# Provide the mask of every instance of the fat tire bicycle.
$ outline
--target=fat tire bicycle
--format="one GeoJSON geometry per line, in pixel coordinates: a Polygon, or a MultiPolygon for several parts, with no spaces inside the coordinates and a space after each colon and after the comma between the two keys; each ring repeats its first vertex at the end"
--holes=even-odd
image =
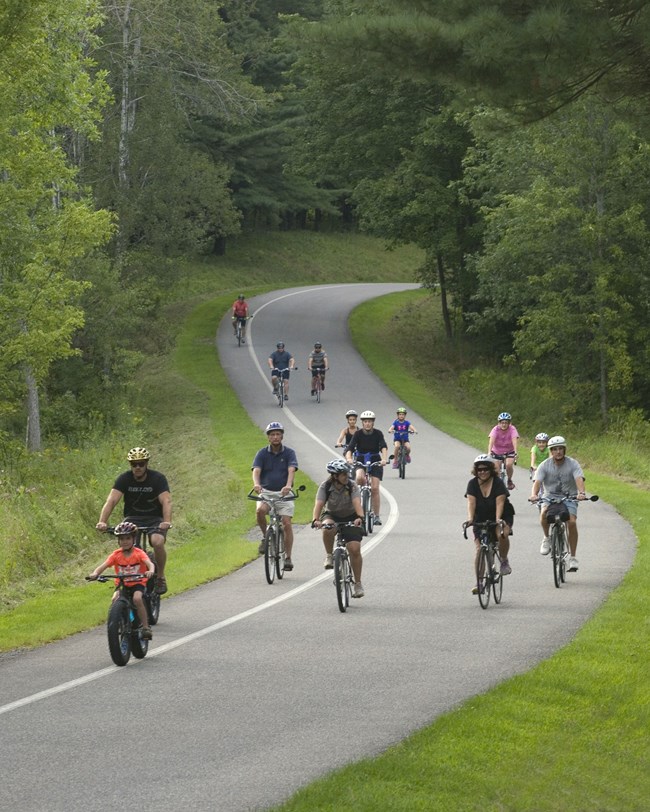
{"type": "Polygon", "coordinates": [[[285,558],[284,529],[281,517],[276,508],[277,503],[292,501],[298,498],[299,492],[305,490],[305,486],[301,485],[296,491],[292,491],[285,496],[278,496],[274,494],[257,494],[253,489],[248,493],[247,498],[259,502],[264,502],[269,505],[269,523],[267,527],[263,542],[265,574],[268,584],[273,584],[276,576],[278,580],[282,580],[285,570],[285,558]]]}
{"type": "Polygon", "coordinates": [[[478,528],[479,534],[478,539],[480,544],[476,566],[476,579],[479,603],[482,609],[488,609],[491,592],[497,605],[502,601],[503,577],[501,573],[501,559],[498,549],[498,543],[494,529],[502,524],[495,521],[484,521],[482,522],[468,522],[463,525],[463,535],[467,540],[467,528],[472,527],[478,528]]]}
{"type": "Polygon", "coordinates": [[[324,385],[324,380],[325,372],[330,368],[326,367],[318,367],[311,370],[309,370],[311,377],[311,395],[315,396],[317,404],[321,402],[321,398],[324,385]]]}
{"type": "Polygon", "coordinates": [[[549,526],[549,542],[555,588],[560,588],[562,584],[566,582],[567,561],[570,556],[570,551],[568,541],[568,523],[570,514],[566,502],[590,501],[594,502],[599,500],[599,496],[594,495],[584,500],[578,500],[568,495],[562,497],[541,497],[536,500],[529,500],[535,504],[548,504],[546,515],[549,526]]]}
{"type": "MultiPolygon", "coordinates": [[[[128,590],[129,584],[125,583],[143,577],[130,574],[112,574],[108,576],[103,574],[93,578],[87,576],[86,580],[104,583],[114,579],[119,580],[119,596],[111,603],[107,619],[107,633],[109,652],[112,660],[118,666],[125,666],[129,661],[132,653],[136,659],[143,659],[148,652],[149,640],[142,637],[142,626],[132,596],[128,590]]],[[[146,591],[143,594],[143,599],[149,615],[148,597],[146,591]]]]}

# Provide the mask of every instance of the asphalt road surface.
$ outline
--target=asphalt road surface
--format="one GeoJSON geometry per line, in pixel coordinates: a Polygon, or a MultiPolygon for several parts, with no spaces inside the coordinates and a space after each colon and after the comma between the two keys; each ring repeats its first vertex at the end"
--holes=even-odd
{"type": "MultiPolygon", "coordinates": [[[[331,573],[324,573],[321,535],[307,527],[297,528],[293,572],[269,587],[260,559],[219,581],[165,601],[149,656],[122,669],[110,665],[103,626],[38,650],[0,657],[0,809],[102,811],[131,805],[138,794],[146,810],[259,810],[277,804],[303,785],[341,765],[382,751],[471,696],[528,669],[570,641],[630,566],[637,544],[632,532],[605,500],[580,506],[579,569],[559,591],[553,585],[550,560],[540,557],[537,511],[526,503],[529,487],[525,452],[512,497],[517,512],[511,552],[512,575],[505,580],[502,604],[483,611],[471,593],[473,552],[460,527],[465,517],[464,490],[476,451],[438,431],[411,410],[409,416],[419,432],[413,439],[413,461],[403,482],[391,468],[384,472],[381,527],[363,544],[365,598],[353,601],[345,616],[338,611],[331,573]],[[479,656],[488,648],[495,656],[479,656]]],[[[397,404],[409,402],[408,391],[396,395],[376,380],[350,344],[347,326],[348,311],[360,301],[409,286],[364,284],[287,290],[253,299],[248,344],[238,349],[227,317],[216,334],[220,358],[242,402],[260,428],[278,418],[286,427],[286,444],[297,450],[300,468],[320,482],[348,408],[375,410],[379,429],[388,430],[397,404]],[[298,361],[287,407],[281,411],[271,393],[266,358],[281,338],[298,361]],[[310,398],[306,360],[315,340],[322,341],[331,361],[321,404],[310,398]]],[[[541,427],[517,426],[528,438],[541,427]]],[[[236,430],[224,415],[224,431],[236,430]]],[[[301,497],[313,501],[312,488],[301,497]]]]}

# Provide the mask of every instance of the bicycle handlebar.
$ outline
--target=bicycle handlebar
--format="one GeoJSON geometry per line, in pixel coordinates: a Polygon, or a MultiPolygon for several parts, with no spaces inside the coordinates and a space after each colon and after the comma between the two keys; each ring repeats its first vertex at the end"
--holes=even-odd
{"type": "Polygon", "coordinates": [[[481,529],[491,529],[495,527],[500,526],[504,524],[504,520],[497,521],[491,520],[485,520],[487,521],[477,522],[476,521],[463,523],[463,534],[465,539],[467,539],[467,529],[473,526],[477,527],[481,529]]]}
{"type": "Polygon", "coordinates": [[[566,494],[561,497],[550,497],[542,495],[536,498],[529,497],[528,501],[533,504],[536,504],[540,502],[544,502],[548,504],[557,504],[569,501],[583,502],[588,501],[594,502],[599,501],[599,495],[585,496],[583,500],[578,499],[578,495],[566,494]]]}
{"type": "MultiPolygon", "coordinates": [[[[138,527],[137,529],[138,533],[148,535],[161,529],[158,524],[153,526],[145,527],[138,527]]],[[[98,532],[103,532],[115,535],[115,530],[117,526],[107,526],[105,530],[101,530],[98,532]]],[[[171,523],[168,529],[172,529],[171,523]]]]}
{"type": "Polygon", "coordinates": [[[118,579],[122,581],[130,580],[134,581],[142,579],[142,578],[147,579],[154,576],[155,572],[147,572],[139,573],[119,574],[115,573],[110,575],[101,574],[97,576],[85,576],[85,581],[96,581],[102,583],[106,583],[113,579],[118,579]]]}
{"type": "Polygon", "coordinates": [[[295,491],[291,489],[290,493],[285,496],[268,496],[257,495],[253,487],[247,495],[247,498],[255,501],[261,501],[269,503],[273,503],[281,501],[291,501],[296,499],[299,497],[299,493],[306,489],[306,485],[300,485],[295,491]]]}

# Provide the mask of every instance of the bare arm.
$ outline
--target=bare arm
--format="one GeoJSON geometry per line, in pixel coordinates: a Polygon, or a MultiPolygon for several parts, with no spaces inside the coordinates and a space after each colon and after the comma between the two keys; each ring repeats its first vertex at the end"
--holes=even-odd
{"type": "Polygon", "coordinates": [[[122,492],[112,488],[101,511],[98,523],[97,523],[96,528],[100,530],[106,530],[108,520],[113,510],[123,496],[122,492]]]}
{"type": "Polygon", "coordinates": [[[165,491],[158,495],[158,500],[162,507],[162,511],[163,521],[161,525],[166,523],[169,527],[171,525],[172,507],[171,495],[169,491],[165,491]]]}

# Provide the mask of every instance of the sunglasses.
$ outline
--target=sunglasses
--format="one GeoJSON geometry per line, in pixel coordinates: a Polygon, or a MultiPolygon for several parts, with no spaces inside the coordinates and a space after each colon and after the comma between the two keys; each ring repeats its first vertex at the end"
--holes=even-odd
{"type": "Polygon", "coordinates": [[[132,468],[139,467],[146,467],[147,463],[146,461],[132,461],[130,464],[132,468]]]}
{"type": "Polygon", "coordinates": [[[488,472],[491,470],[490,468],[486,467],[479,467],[477,468],[476,469],[477,473],[488,472]]]}

